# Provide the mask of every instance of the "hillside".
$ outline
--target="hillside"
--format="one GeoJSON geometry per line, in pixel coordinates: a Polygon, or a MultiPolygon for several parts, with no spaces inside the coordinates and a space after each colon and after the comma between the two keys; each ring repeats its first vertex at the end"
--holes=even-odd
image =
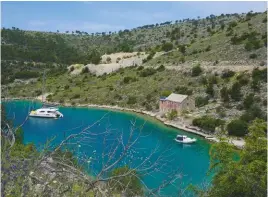
{"type": "MultiPolygon", "coordinates": [[[[267,55],[266,51],[267,43],[267,13],[250,13],[244,14],[210,16],[204,19],[192,20],[188,19],[184,20],[140,27],[130,30],[126,30],[116,33],[88,34],[84,32],[60,33],[30,32],[16,29],[2,29],[2,97],[36,97],[41,95],[41,74],[45,69],[47,78],[46,86],[47,100],[64,104],[88,104],[113,105],[156,112],[158,112],[159,96],[167,96],[172,92],[190,95],[195,100],[196,110],[180,114],[190,125],[194,119],[210,116],[214,119],[221,119],[225,121],[225,126],[235,119],[239,118],[248,125],[256,117],[265,119],[267,111],[266,107],[267,101],[267,55]]],[[[215,128],[209,123],[209,131],[214,132],[215,128]]]]}
{"type": "MultiPolygon", "coordinates": [[[[90,35],[85,32],[78,31],[71,33],[56,33],[23,31],[16,28],[8,29],[2,28],[2,60],[19,60],[41,62],[45,63],[49,62],[64,63],[91,63],[90,55],[94,49],[101,54],[107,53],[139,51],[166,50],[181,48],[181,46],[186,46],[186,51],[181,51],[186,60],[200,58],[200,60],[212,61],[219,60],[239,60],[243,58],[249,59],[249,53],[257,53],[256,59],[261,60],[267,59],[262,53],[266,50],[265,47],[267,43],[267,24],[266,26],[267,13],[254,13],[250,12],[246,14],[229,14],[217,16],[211,15],[204,19],[185,19],[180,21],[168,22],[152,25],[147,25],[129,30],[123,30],[116,33],[108,32],[97,33],[90,35]],[[254,45],[245,50],[243,46],[249,42],[254,45]],[[163,43],[172,43],[173,47],[163,47],[163,43]],[[233,54],[234,50],[236,53],[235,57],[233,54]],[[248,33],[249,35],[243,34],[248,33]]],[[[174,56],[182,55],[175,52],[174,56]]]]}

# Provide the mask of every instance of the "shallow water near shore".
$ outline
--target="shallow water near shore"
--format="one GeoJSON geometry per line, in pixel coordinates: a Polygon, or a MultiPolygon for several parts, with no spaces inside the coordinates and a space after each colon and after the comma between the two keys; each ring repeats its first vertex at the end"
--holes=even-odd
{"type": "MultiPolygon", "coordinates": [[[[137,127],[144,125],[141,132],[144,137],[141,137],[135,146],[136,149],[128,153],[127,158],[122,161],[119,165],[127,165],[133,167],[145,159],[154,148],[158,145],[160,150],[164,150],[170,147],[170,151],[166,153],[171,155],[169,167],[165,170],[169,171],[179,168],[183,176],[171,185],[163,190],[162,193],[169,196],[175,196],[179,189],[185,188],[190,184],[199,185],[206,181],[212,180],[205,175],[209,167],[209,152],[210,144],[204,139],[198,136],[176,129],[168,127],[156,120],[140,115],[112,110],[89,108],[61,107],[60,110],[65,116],[61,119],[29,118],[23,126],[24,134],[24,143],[28,143],[32,142],[39,147],[44,144],[48,140],[55,136],[53,143],[57,144],[67,136],[74,133],[77,133],[87,126],[92,124],[97,121],[105,115],[105,117],[102,121],[91,128],[94,133],[101,133],[108,128],[115,130],[123,131],[125,136],[128,136],[131,126],[131,121],[135,121],[137,127]],[[190,145],[177,144],[174,140],[177,134],[186,134],[187,136],[197,138],[197,143],[190,145]]],[[[81,143],[80,147],[72,147],[72,149],[79,156],[84,155],[95,158],[88,166],[90,173],[97,172],[101,169],[101,164],[97,159],[101,157],[102,147],[102,141],[101,136],[98,136],[91,145],[81,143]]],[[[4,103],[9,118],[14,118],[15,125],[21,124],[25,119],[31,106],[34,110],[42,105],[38,102],[22,101],[10,101],[4,103]]],[[[167,176],[158,172],[154,172],[149,176],[143,176],[142,179],[149,188],[153,188],[160,184],[167,176]]],[[[137,136],[139,132],[135,130],[134,134],[137,136]]]]}

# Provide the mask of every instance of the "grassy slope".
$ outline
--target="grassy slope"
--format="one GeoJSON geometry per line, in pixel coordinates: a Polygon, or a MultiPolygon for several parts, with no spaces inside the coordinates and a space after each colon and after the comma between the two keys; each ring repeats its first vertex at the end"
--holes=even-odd
{"type": "MultiPolygon", "coordinates": [[[[147,77],[140,77],[137,68],[126,68],[114,73],[100,77],[93,76],[89,74],[86,74],[74,76],[67,74],[55,77],[47,78],[46,91],[52,93],[51,101],[62,102],[77,104],[84,104],[89,103],[107,105],[118,105],[123,107],[147,109],[148,110],[157,110],[159,98],[161,96],[162,92],[167,90],[175,92],[176,87],[180,86],[184,86],[193,91],[193,97],[202,96],[206,96],[206,86],[201,83],[202,76],[195,77],[191,77],[191,72],[183,73],[179,71],[166,70],[147,77]],[[130,77],[135,78],[138,80],[127,83],[123,82],[124,77],[130,77]],[[130,97],[136,97],[136,102],[133,104],[128,103],[130,97]],[[68,89],[64,88],[69,85],[68,89]],[[75,97],[79,94],[79,98],[75,97]]],[[[215,109],[211,110],[205,110],[210,107],[215,108],[216,104],[220,104],[220,89],[224,86],[231,87],[233,83],[237,81],[236,77],[238,73],[227,81],[218,76],[217,79],[218,83],[214,87],[215,95],[213,99],[210,99],[209,104],[204,107],[196,108],[193,114],[199,115],[208,114],[219,117],[219,114],[215,113],[215,109]]],[[[36,92],[41,89],[41,82],[27,84],[25,85],[18,85],[9,89],[9,96],[13,97],[22,96],[36,96],[36,92]]],[[[229,118],[235,117],[243,112],[238,110],[234,107],[241,103],[232,101],[230,103],[231,108],[223,108],[229,118]]],[[[266,87],[267,83],[262,83],[260,92],[254,93],[260,99],[258,102],[265,111],[265,107],[262,103],[267,99],[266,92],[266,87]]],[[[249,81],[248,85],[242,87],[242,92],[244,97],[253,91],[250,87],[251,78],[249,72],[248,77],[249,81]]],[[[207,78],[214,76],[209,73],[202,73],[207,78]]],[[[7,92],[5,89],[3,95],[7,92]]]]}

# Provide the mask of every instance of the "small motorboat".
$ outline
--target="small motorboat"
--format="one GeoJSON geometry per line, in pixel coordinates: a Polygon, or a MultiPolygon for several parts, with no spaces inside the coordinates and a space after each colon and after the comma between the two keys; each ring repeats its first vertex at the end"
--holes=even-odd
{"type": "Polygon", "coordinates": [[[187,144],[196,142],[197,140],[194,138],[190,138],[185,135],[177,135],[175,139],[176,142],[183,143],[187,144]]]}

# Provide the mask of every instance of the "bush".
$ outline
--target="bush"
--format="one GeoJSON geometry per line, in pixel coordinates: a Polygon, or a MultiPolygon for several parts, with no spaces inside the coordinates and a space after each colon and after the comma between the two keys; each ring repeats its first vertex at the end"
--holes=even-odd
{"type": "Polygon", "coordinates": [[[261,69],[261,70],[257,68],[255,68],[252,72],[252,76],[253,80],[260,81],[268,82],[267,81],[267,68],[265,69],[261,69]]]}
{"type": "Polygon", "coordinates": [[[255,119],[257,118],[261,119],[266,120],[266,115],[257,104],[252,104],[250,108],[245,111],[240,118],[242,120],[248,123],[249,123],[255,119]]]}
{"type": "Polygon", "coordinates": [[[214,84],[210,83],[207,85],[206,92],[206,93],[212,97],[214,97],[214,90],[213,85],[214,84]]]}
{"type": "Polygon", "coordinates": [[[207,52],[211,50],[211,45],[209,45],[205,48],[205,52],[206,50],[207,52]]]}
{"type": "Polygon", "coordinates": [[[156,73],[156,70],[153,68],[147,68],[143,70],[142,70],[139,75],[142,77],[146,77],[152,75],[156,73]]]}
{"type": "Polygon", "coordinates": [[[224,70],[221,76],[221,78],[224,78],[222,79],[233,77],[235,74],[235,72],[230,70],[224,70]]]}
{"type": "Polygon", "coordinates": [[[157,69],[157,71],[161,72],[165,70],[165,66],[164,65],[160,65],[157,69]]]}
{"type": "Polygon", "coordinates": [[[246,85],[247,85],[249,81],[249,77],[246,75],[242,73],[243,74],[238,75],[236,79],[238,80],[238,82],[241,86],[246,85]]]}
{"type": "Polygon", "coordinates": [[[163,51],[167,52],[173,49],[173,45],[174,44],[170,43],[166,42],[168,43],[164,43],[161,48],[162,48],[163,51]]]}
{"type": "Polygon", "coordinates": [[[109,64],[111,62],[111,58],[108,56],[106,59],[106,60],[109,64]]]}
{"type": "Polygon", "coordinates": [[[82,74],[87,73],[89,73],[89,68],[87,66],[82,69],[82,74]]]}
{"type": "Polygon", "coordinates": [[[121,59],[119,56],[116,60],[116,64],[117,62],[118,64],[121,59]]]}
{"type": "Polygon", "coordinates": [[[128,76],[126,77],[124,77],[123,80],[124,83],[127,84],[131,81],[132,81],[133,78],[128,76]]]}
{"type": "Polygon", "coordinates": [[[249,109],[252,105],[254,102],[254,95],[255,94],[251,93],[250,94],[246,96],[243,102],[243,105],[245,109],[249,109]]]}
{"type": "Polygon", "coordinates": [[[200,118],[195,118],[193,121],[193,125],[196,126],[197,126],[205,130],[209,131],[214,132],[216,127],[223,125],[224,125],[225,122],[224,121],[220,119],[216,119],[212,117],[208,116],[204,116],[200,118]]]}
{"type": "Polygon", "coordinates": [[[144,67],[142,66],[140,66],[136,69],[139,71],[144,69],[144,67]]]}
{"type": "Polygon", "coordinates": [[[200,66],[201,65],[197,65],[193,67],[192,70],[192,75],[193,77],[198,76],[202,73],[202,70],[200,66]]]}
{"type": "Polygon", "coordinates": [[[236,101],[240,101],[242,96],[241,91],[241,85],[237,82],[235,82],[232,86],[232,87],[229,92],[232,99],[236,101]]]}
{"type": "Polygon", "coordinates": [[[251,84],[251,88],[256,92],[258,92],[260,89],[260,82],[258,80],[254,79],[253,80],[251,84]]]}
{"type": "Polygon", "coordinates": [[[124,166],[124,167],[117,168],[113,170],[110,176],[113,177],[118,177],[117,179],[113,179],[110,181],[109,182],[110,187],[113,188],[113,192],[116,193],[123,193],[127,196],[143,196],[144,191],[143,190],[139,175],[134,169],[130,169],[128,166],[124,166]],[[122,183],[127,183],[127,187],[125,187],[125,185],[120,184],[122,183]],[[124,175],[125,176],[120,176],[120,175],[124,175]]]}
{"type": "Polygon", "coordinates": [[[71,66],[70,68],[70,72],[74,71],[74,66],[71,66]]]}
{"type": "Polygon", "coordinates": [[[20,79],[24,79],[35,78],[39,77],[39,73],[38,72],[30,71],[20,71],[14,74],[15,78],[20,79]]]}
{"type": "Polygon", "coordinates": [[[155,53],[153,50],[151,53],[150,51],[150,53],[147,57],[146,62],[150,60],[154,57],[155,53]]]}
{"type": "Polygon", "coordinates": [[[208,104],[208,99],[209,101],[208,97],[203,97],[199,96],[195,98],[195,106],[200,107],[204,106],[208,104]]]}
{"type": "Polygon", "coordinates": [[[174,120],[177,116],[177,111],[173,109],[171,111],[167,113],[167,116],[168,120],[174,120]]]}
{"type": "Polygon", "coordinates": [[[40,90],[35,90],[35,95],[38,96],[42,94],[42,91],[40,90]]]}
{"type": "Polygon", "coordinates": [[[168,97],[172,92],[168,90],[166,90],[161,93],[161,97],[168,97]]]}
{"type": "Polygon", "coordinates": [[[65,90],[69,89],[69,85],[65,85],[64,88],[65,90]]]}
{"type": "Polygon", "coordinates": [[[128,99],[127,104],[133,104],[137,103],[137,100],[135,96],[130,96],[128,99]]]}
{"type": "Polygon", "coordinates": [[[192,95],[193,91],[194,90],[189,89],[185,86],[178,86],[175,88],[175,92],[179,94],[190,95],[192,95]]]}
{"type": "Polygon", "coordinates": [[[247,128],[247,123],[242,120],[236,119],[238,120],[234,120],[230,122],[227,126],[227,130],[229,135],[237,136],[240,137],[244,136],[248,133],[247,128]]]}
{"type": "Polygon", "coordinates": [[[256,59],[257,58],[257,54],[253,53],[254,54],[250,54],[249,58],[252,59],[256,59]]]}
{"type": "Polygon", "coordinates": [[[72,97],[72,99],[75,99],[80,98],[80,94],[74,94],[72,97]]]}

